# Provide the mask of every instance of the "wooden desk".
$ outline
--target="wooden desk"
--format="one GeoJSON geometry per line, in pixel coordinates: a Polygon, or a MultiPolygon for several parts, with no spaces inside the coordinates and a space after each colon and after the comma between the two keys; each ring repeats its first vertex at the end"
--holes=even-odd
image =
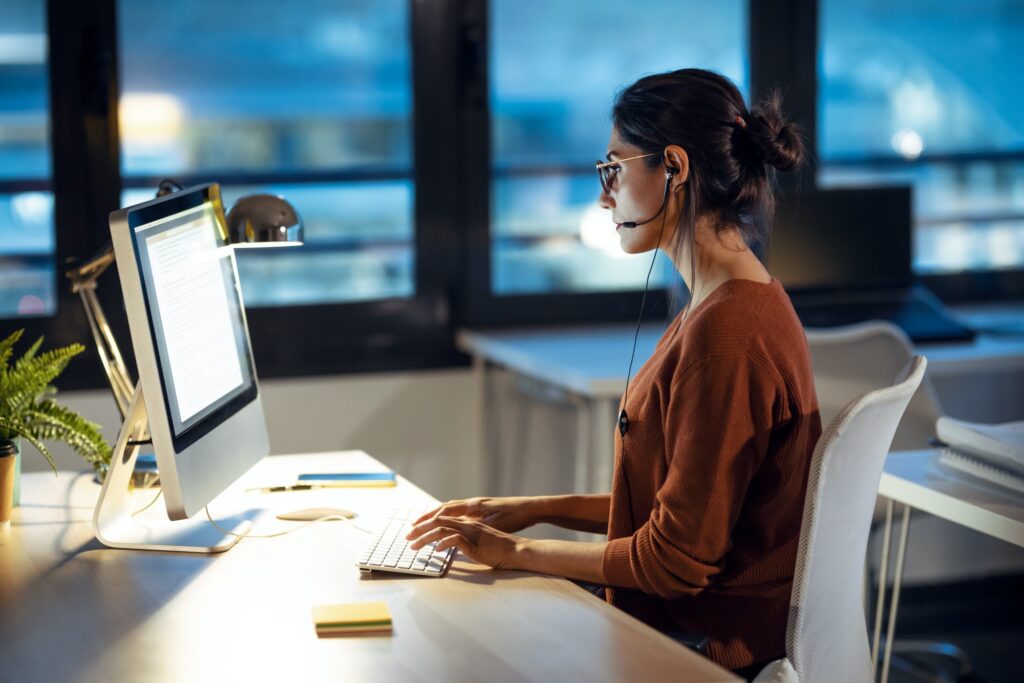
{"type": "MultiPolygon", "coordinates": [[[[353,565],[368,536],[347,522],[324,522],[276,539],[246,539],[223,555],[204,556],[106,549],[94,539],[89,520],[100,489],[88,474],[26,473],[21,507],[15,510],[11,533],[0,537],[0,679],[3,683],[81,681],[451,681],[560,680],[611,681],[638,680],[739,681],[737,677],[563,579],[487,568],[459,560],[445,579],[376,575],[363,578],[353,565]],[[316,603],[387,600],[395,620],[393,636],[318,639],[313,630],[309,608],[316,603]]],[[[383,466],[361,451],[266,458],[209,507],[215,520],[247,511],[255,517],[255,535],[296,526],[273,518],[277,512],[321,505],[358,511],[357,525],[373,529],[400,500],[436,501],[401,477],[397,488],[353,489],[266,494],[242,492],[246,487],[291,482],[298,472],[321,469],[368,470],[383,466]]],[[[150,491],[135,495],[140,508],[153,498],[150,491]]],[[[138,518],[164,514],[160,502],[138,518]]]]}
{"type": "MultiPolygon", "coordinates": [[[[909,512],[914,508],[1024,548],[1024,501],[1012,491],[1004,491],[996,485],[978,481],[940,464],[936,450],[893,452],[888,456],[879,485],[879,495],[888,499],[880,574],[886,576],[895,505],[901,505],[901,529],[895,561],[888,631],[882,657],[882,670],[880,680],[884,683],[887,679],[909,529],[909,512]]],[[[881,624],[877,614],[873,639],[876,653],[881,624]]],[[[885,588],[882,582],[878,600],[879,615],[885,600],[885,588]]]]}

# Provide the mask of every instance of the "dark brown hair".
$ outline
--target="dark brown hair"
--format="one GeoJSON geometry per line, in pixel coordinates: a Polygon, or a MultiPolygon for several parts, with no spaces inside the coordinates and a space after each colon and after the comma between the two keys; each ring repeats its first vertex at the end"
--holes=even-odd
{"type": "MultiPolygon", "coordinates": [[[[700,69],[684,69],[644,77],[619,93],[612,108],[612,121],[621,139],[647,153],[661,153],[668,145],[678,145],[686,151],[689,159],[685,206],[677,235],[677,249],[687,239],[692,239],[698,217],[711,213],[717,230],[735,226],[751,248],[764,243],[774,208],[773,189],[776,169],[786,171],[794,170],[803,159],[804,149],[797,127],[785,121],[781,111],[781,95],[775,93],[748,111],[739,91],[731,81],[717,73],[700,69]]],[[[648,160],[650,167],[663,163],[663,158],[656,156],[648,160]]]]}

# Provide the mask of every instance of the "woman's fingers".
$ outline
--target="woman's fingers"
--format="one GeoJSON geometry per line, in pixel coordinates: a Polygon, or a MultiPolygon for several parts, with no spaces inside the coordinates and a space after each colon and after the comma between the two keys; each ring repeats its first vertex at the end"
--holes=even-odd
{"type": "Polygon", "coordinates": [[[469,522],[460,518],[448,515],[437,515],[413,526],[406,536],[406,540],[412,540],[432,530],[441,526],[446,526],[450,528],[463,529],[469,522]]]}
{"type": "Polygon", "coordinates": [[[424,514],[415,521],[414,526],[434,517],[447,516],[460,516],[467,515],[473,512],[475,508],[473,501],[469,500],[455,500],[444,503],[440,506],[424,514]]]}
{"type": "Polygon", "coordinates": [[[413,526],[420,524],[425,521],[435,516],[441,512],[448,503],[446,503],[425,513],[413,522],[413,526]]]}
{"type": "Polygon", "coordinates": [[[428,544],[445,538],[458,533],[458,530],[450,527],[440,526],[421,535],[409,544],[409,549],[417,550],[428,544]]]}
{"type": "Polygon", "coordinates": [[[431,518],[446,515],[453,515],[462,514],[461,511],[465,509],[465,501],[458,500],[454,501],[449,501],[420,516],[413,524],[419,524],[431,518]]]}
{"type": "Polygon", "coordinates": [[[451,547],[455,547],[472,560],[476,561],[475,553],[473,552],[472,545],[463,535],[457,533],[446,536],[439,540],[435,548],[435,552],[441,552],[451,547]]]}

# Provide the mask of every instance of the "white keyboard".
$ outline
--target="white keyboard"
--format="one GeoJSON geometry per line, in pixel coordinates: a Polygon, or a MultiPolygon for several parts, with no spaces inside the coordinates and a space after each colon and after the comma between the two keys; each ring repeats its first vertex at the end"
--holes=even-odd
{"type": "Polygon", "coordinates": [[[440,552],[434,552],[435,543],[430,543],[417,550],[410,549],[405,537],[414,521],[427,510],[424,509],[400,509],[394,511],[383,528],[367,545],[356,566],[363,571],[382,571],[434,577],[444,576],[451,564],[456,549],[454,547],[440,552]]]}

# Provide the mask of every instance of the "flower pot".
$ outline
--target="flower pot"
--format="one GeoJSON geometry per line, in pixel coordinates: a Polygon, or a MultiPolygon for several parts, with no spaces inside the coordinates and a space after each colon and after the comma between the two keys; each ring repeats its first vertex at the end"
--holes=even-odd
{"type": "Polygon", "coordinates": [[[22,468],[21,459],[20,438],[16,438],[10,440],[4,439],[0,439],[0,457],[10,454],[13,448],[14,458],[14,468],[13,475],[14,479],[13,490],[13,506],[16,507],[20,505],[20,496],[21,472],[22,468]]]}
{"type": "Polygon", "coordinates": [[[6,442],[0,446],[0,466],[0,532],[8,531],[13,509],[15,457],[13,444],[6,442]],[[10,444],[10,448],[5,448],[6,444],[10,444]]]}

